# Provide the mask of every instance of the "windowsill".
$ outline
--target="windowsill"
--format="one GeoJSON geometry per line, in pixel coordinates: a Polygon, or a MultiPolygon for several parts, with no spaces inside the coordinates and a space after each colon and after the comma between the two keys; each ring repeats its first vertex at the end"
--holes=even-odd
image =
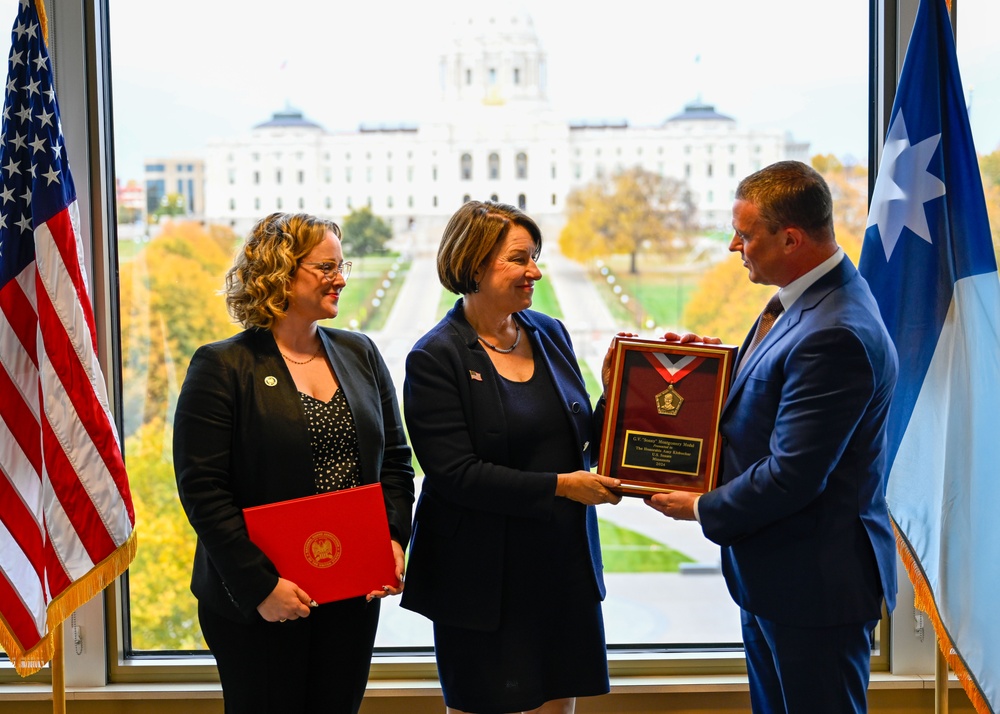
{"type": "MultiPolygon", "coordinates": [[[[130,700],[180,700],[221,699],[221,689],[218,683],[179,682],[175,683],[148,683],[112,684],[102,687],[66,687],[67,701],[130,700]]],[[[746,675],[684,675],[680,676],[615,676],[611,678],[611,693],[616,695],[639,694],[682,693],[691,694],[747,691],[746,675]]],[[[436,697],[441,695],[439,682],[435,679],[370,680],[366,696],[373,698],[409,697],[436,697]]],[[[934,689],[934,675],[895,675],[884,673],[872,673],[869,689],[874,690],[903,690],[934,689]]],[[[39,701],[52,699],[49,685],[32,684],[0,684],[0,701],[39,701]]],[[[953,673],[949,680],[949,689],[962,688],[953,673]]]]}

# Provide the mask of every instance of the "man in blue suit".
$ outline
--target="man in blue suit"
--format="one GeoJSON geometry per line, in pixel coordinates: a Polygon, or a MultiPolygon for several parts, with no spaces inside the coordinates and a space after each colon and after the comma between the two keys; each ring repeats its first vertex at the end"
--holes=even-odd
{"type": "Polygon", "coordinates": [[[670,517],[699,520],[706,537],[722,546],[722,567],[731,595],[740,607],[753,712],[760,714],[839,713],[867,711],[871,634],[880,616],[883,598],[890,610],[895,601],[895,544],[885,499],[886,417],[897,374],[897,357],[867,284],[835,241],[830,190],[818,172],[799,162],[779,162],[750,175],[739,184],[734,205],[731,251],[740,253],[752,282],[780,287],[741,348],[730,393],[721,418],[723,465],[718,487],[702,496],[680,491],[654,495],[646,503],[670,517]]]}

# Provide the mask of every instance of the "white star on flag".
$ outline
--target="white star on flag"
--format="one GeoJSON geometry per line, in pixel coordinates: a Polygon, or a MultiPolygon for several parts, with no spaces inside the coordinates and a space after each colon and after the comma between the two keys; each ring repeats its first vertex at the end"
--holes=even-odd
{"type": "Polygon", "coordinates": [[[914,145],[910,143],[903,114],[900,109],[891,125],[885,143],[877,181],[874,190],[866,228],[877,225],[888,261],[905,226],[929,243],[933,243],[927,222],[924,204],[928,201],[944,195],[946,191],[945,184],[926,170],[941,138],[940,132],[914,145]]]}
{"type": "Polygon", "coordinates": [[[44,109],[39,113],[38,118],[42,127],[47,125],[52,126],[51,121],[53,114],[44,109]]]}

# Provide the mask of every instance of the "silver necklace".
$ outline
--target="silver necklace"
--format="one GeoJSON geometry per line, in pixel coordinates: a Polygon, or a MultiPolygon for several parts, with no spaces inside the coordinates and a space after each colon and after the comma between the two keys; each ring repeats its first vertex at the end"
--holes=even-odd
{"type": "Polygon", "coordinates": [[[316,352],[307,360],[301,361],[294,360],[289,357],[279,350],[279,352],[284,359],[293,364],[300,365],[304,365],[309,363],[315,359],[319,354],[322,348],[317,348],[316,352]]]}
{"type": "Polygon", "coordinates": [[[520,326],[515,319],[516,338],[511,347],[505,349],[497,347],[486,340],[481,336],[477,336],[479,340],[487,347],[500,354],[508,354],[514,351],[519,345],[521,337],[521,333],[520,326]]]}

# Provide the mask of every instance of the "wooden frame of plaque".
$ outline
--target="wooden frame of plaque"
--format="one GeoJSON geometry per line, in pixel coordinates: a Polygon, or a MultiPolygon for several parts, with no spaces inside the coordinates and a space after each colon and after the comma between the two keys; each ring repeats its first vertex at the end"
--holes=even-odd
{"type": "Polygon", "coordinates": [[[732,346],[617,337],[614,341],[604,429],[598,468],[600,474],[621,479],[620,494],[647,497],[659,492],[680,491],[703,493],[715,487],[720,466],[721,450],[719,422],[730,384],[738,347],[732,346]]]}

